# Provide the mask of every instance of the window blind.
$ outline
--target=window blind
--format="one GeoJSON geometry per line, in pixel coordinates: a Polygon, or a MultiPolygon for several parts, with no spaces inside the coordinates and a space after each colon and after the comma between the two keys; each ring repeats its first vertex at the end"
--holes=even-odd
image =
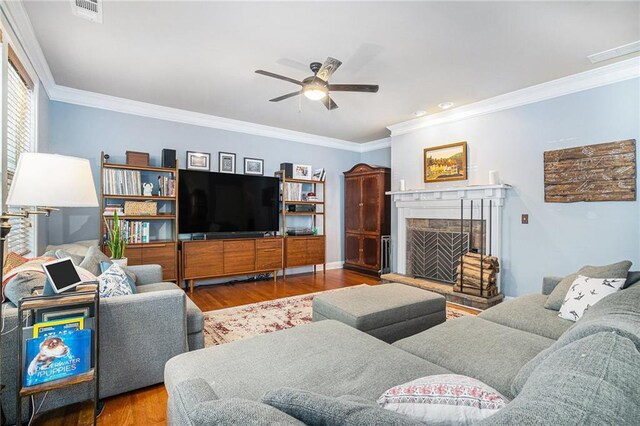
{"type": "MultiPolygon", "coordinates": [[[[33,151],[34,147],[33,126],[33,91],[30,83],[23,79],[19,70],[20,66],[16,67],[11,60],[8,67],[7,108],[7,151],[7,183],[6,194],[10,187],[16,168],[18,159],[21,153],[33,151]]],[[[10,221],[12,228],[7,238],[8,250],[24,255],[32,251],[35,237],[29,218],[15,218],[10,221]]]]}

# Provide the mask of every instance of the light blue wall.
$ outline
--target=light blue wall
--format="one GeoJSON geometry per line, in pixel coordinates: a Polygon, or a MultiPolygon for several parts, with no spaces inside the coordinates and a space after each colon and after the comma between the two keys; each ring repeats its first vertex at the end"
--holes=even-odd
{"type": "MultiPolygon", "coordinates": [[[[299,143],[148,118],[57,102],[51,102],[49,110],[49,152],[78,156],[90,159],[93,168],[95,182],[99,182],[99,157],[102,150],[110,154],[112,162],[124,162],[126,150],[148,152],[154,165],[158,165],[162,148],[176,149],[179,162],[184,165],[186,150],[211,152],[211,170],[218,170],[218,151],[237,153],[237,173],[243,173],[243,157],[262,158],[265,162],[265,175],[272,175],[278,169],[281,162],[309,164],[316,168],[324,167],[327,172],[327,262],[342,261],[343,245],[343,173],[361,160],[359,153],[299,143]]],[[[86,239],[98,238],[100,216],[98,209],[69,209],[49,218],[49,243],[53,244],[86,239]]]]}
{"type": "Polygon", "coordinates": [[[385,148],[367,152],[361,153],[361,162],[366,163],[372,165],[391,167],[391,147],[385,148]]]}
{"type": "MultiPolygon", "coordinates": [[[[397,188],[399,179],[406,179],[408,190],[426,187],[422,180],[422,150],[426,147],[466,140],[468,144],[470,181],[459,185],[487,183],[489,170],[498,170],[504,182],[513,185],[504,208],[502,276],[504,292],[510,297],[539,291],[543,275],[567,275],[585,264],[603,264],[624,259],[633,261],[635,270],[640,270],[640,202],[606,202],[561,204],[544,202],[543,169],[543,151],[628,139],[640,139],[640,79],[634,79],[516,108],[456,122],[427,128],[408,134],[392,137],[392,188],[397,188]],[[520,219],[521,213],[529,213],[530,224],[522,226],[520,219]]],[[[448,187],[456,184],[432,184],[448,187]]]]}

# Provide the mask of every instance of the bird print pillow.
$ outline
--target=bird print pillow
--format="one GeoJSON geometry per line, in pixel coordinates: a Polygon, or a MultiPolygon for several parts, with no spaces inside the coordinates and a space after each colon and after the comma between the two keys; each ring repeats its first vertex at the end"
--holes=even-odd
{"type": "Polygon", "coordinates": [[[625,278],[607,279],[591,278],[580,275],[574,281],[565,297],[559,312],[559,317],[573,321],[577,321],[589,308],[608,295],[616,292],[622,288],[626,280],[625,278]]]}

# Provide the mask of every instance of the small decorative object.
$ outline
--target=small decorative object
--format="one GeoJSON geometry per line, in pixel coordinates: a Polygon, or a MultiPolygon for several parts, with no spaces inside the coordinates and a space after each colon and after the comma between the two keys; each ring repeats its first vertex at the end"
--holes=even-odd
{"type": "Polygon", "coordinates": [[[400,188],[399,186],[400,191],[405,191],[406,189],[406,181],[403,179],[402,178],[399,182],[400,188]]]}
{"type": "MultiPolygon", "coordinates": [[[[135,216],[146,215],[153,216],[157,214],[157,203],[153,201],[145,201],[141,202],[137,201],[125,201],[124,208],[125,215],[130,215],[135,216]]],[[[115,219],[115,213],[114,215],[114,221],[115,219]]]]}
{"type": "Polygon", "coordinates": [[[489,184],[492,185],[497,185],[499,182],[499,176],[498,171],[494,170],[490,170],[489,173],[489,184]]]}
{"type": "Polygon", "coordinates": [[[108,163],[109,158],[110,160],[110,155],[105,153],[103,156],[105,164],[106,163],[108,163]]]}
{"type": "Polygon", "coordinates": [[[118,263],[125,267],[127,263],[127,259],[125,256],[126,242],[122,237],[119,217],[117,212],[114,212],[113,219],[113,225],[111,228],[106,219],[104,219],[107,230],[108,238],[106,244],[109,249],[111,254],[111,258],[114,263],[118,263]]]}
{"type": "Polygon", "coordinates": [[[130,151],[126,151],[126,161],[127,165],[138,166],[142,166],[144,167],[149,166],[149,153],[141,152],[130,151]]]}
{"type": "Polygon", "coordinates": [[[314,170],[312,178],[312,180],[317,181],[324,181],[326,173],[324,168],[322,168],[314,170]]]}
{"type": "Polygon", "coordinates": [[[310,165],[306,165],[294,164],[293,167],[293,177],[294,179],[298,179],[311,180],[312,178],[312,166],[310,165]]]}
{"type": "Polygon", "coordinates": [[[291,163],[281,163],[280,166],[280,170],[284,172],[284,177],[287,178],[292,178],[293,176],[293,164],[291,163]]]}
{"type": "Polygon", "coordinates": [[[636,143],[634,139],[544,152],[544,174],[545,202],[567,203],[583,201],[587,202],[606,201],[636,201],[636,143]]]}
{"type": "Polygon", "coordinates": [[[264,160],[260,159],[250,158],[244,157],[244,173],[251,175],[264,175],[264,172],[263,168],[264,164],[264,160]]]}
{"type": "Polygon", "coordinates": [[[427,148],[424,149],[424,182],[429,183],[446,181],[463,180],[467,180],[467,142],[459,142],[451,144],[427,148]]]}
{"type": "Polygon", "coordinates": [[[152,196],[153,184],[154,183],[143,183],[143,195],[146,196],[152,196]]]}
{"type": "Polygon", "coordinates": [[[219,152],[219,172],[224,173],[229,173],[234,174],[236,171],[236,153],[219,152]]]}
{"type": "Polygon", "coordinates": [[[186,163],[187,165],[187,169],[195,170],[199,170],[210,171],[210,154],[208,153],[187,151],[187,159],[186,163]]]}

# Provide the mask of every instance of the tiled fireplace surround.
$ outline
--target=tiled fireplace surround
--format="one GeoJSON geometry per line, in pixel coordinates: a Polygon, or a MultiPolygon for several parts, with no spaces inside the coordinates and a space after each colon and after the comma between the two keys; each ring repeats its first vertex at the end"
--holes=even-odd
{"type": "MultiPolygon", "coordinates": [[[[501,215],[509,185],[486,185],[451,188],[402,191],[393,191],[386,193],[392,196],[393,204],[396,209],[396,232],[395,253],[397,257],[396,272],[384,275],[383,280],[401,282],[443,293],[449,301],[481,308],[486,308],[503,300],[503,294],[489,299],[453,292],[451,285],[432,279],[415,278],[408,268],[411,252],[407,245],[413,229],[430,229],[437,232],[460,233],[461,199],[463,204],[464,220],[463,233],[469,234],[469,221],[471,213],[471,200],[473,200],[473,211],[474,225],[473,246],[479,249],[481,238],[480,206],[483,199],[483,217],[485,224],[484,244],[486,248],[491,237],[492,254],[501,260],[501,215]]],[[[497,285],[500,292],[500,274],[498,274],[497,285]]]]}

